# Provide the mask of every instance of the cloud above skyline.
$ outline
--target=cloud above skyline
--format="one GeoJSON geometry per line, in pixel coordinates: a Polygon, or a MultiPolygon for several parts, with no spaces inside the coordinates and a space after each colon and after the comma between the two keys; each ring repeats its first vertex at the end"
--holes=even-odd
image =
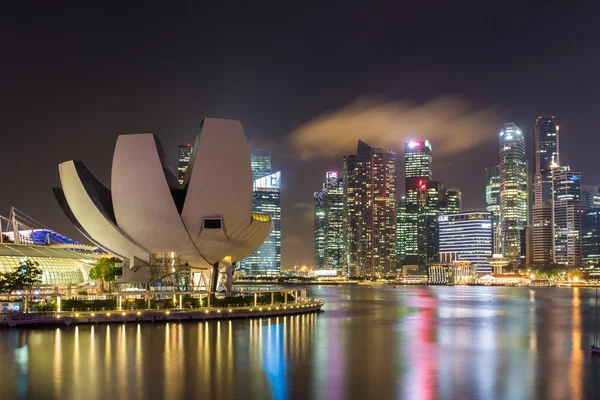
{"type": "Polygon", "coordinates": [[[392,102],[384,102],[366,98],[360,98],[340,109],[324,113],[295,129],[287,138],[288,144],[300,160],[307,160],[337,157],[343,154],[350,154],[354,152],[359,139],[374,147],[401,150],[405,141],[428,139],[432,144],[436,159],[443,159],[474,149],[495,138],[494,132],[499,131],[500,123],[498,113],[491,107],[475,107],[462,98],[446,95],[420,105],[402,101],[392,102]]]}

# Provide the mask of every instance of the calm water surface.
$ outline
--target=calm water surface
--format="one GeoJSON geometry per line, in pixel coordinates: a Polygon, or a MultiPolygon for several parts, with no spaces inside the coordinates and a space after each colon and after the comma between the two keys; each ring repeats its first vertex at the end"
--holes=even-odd
{"type": "Polygon", "coordinates": [[[595,315],[594,291],[589,289],[453,287],[354,287],[313,286],[309,294],[326,300],[325,313],[265,319],[199,323],[101,325],[44,329],[0,330],[0,399],[152,399],[156,398],[243,399],[291,398],[304,399],[504,399],[600,399],[600,358],[589,354],[595,315]]]}

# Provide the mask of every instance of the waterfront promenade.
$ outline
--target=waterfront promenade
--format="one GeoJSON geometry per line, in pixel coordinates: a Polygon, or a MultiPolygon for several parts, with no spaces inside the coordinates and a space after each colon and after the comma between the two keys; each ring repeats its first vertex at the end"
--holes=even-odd
{"type": "Polygon", "coordinates": [[[307,299],[294,303],[285,303],[253,307],[206,307],[186,309],[148,310],[113,310],[85,312],[66,311],[60,312],[18,313],[8,313],[0,314],[0,327],[38,326],[43,325],[65,325],[140,322],[198,321],[258,318],[277,316],[283,316],[317,312],[321,311],[324,301],[315,299],[307,299]]]}

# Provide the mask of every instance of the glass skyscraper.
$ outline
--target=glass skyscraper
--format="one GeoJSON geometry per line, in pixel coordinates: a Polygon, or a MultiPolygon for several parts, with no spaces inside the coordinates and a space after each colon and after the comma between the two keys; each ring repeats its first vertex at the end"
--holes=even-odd
{"type": "Polygon", "coordinates": [[[581,225],[581,174],[570,170],[568,166],[556,166],[553,170],[552,188],[553,194],[553,214],[554,236],[554,261],[559,264],[563,264],[569,266],[579,266],[582,260],[581,225]]]}
{"type": "Polygon", "coordinates": [[[253,211],[271,215],[273,223],[273,230],[265,242],[261,247],[248,257],[240,262],[240,268],[248,275],[279,275],[281,268],[281,233],[280,229],[281,215],[280,188],[281,172],[272,172],[271,167],[271,152],[262,150],[250,150],[250,156],[254,181],[253,186],[253,211]]]}
{"type": "Polygon", "coordinates": [[[525,147],[525,139],[519,127],[513,123],[508,123],[503,126],[499,136],[500,174],[500,235],[502,252],[505,257],[518,262],[521,254],[521,235],[528,223],[528,195],[527,172],[527,161],[525,147]]]}
{"type": "Polygon", "coordinates": [[[356,178],[355,174],[357,155],[346,155],[343,159],[343,214],[343,235],[344,249],[343,262],[349,276],[359,276],[360,274],[357,263],[358,219],[356,205],[356,178]]]}
{"type": "Polygon", "coordinates": [[[315,213],[314,217],[315,229],[315,266],[319,268],[338,269],[342,269],[344,265],[344,237],[343,232],[344,210],[344,200],[343,179],[334,171],[330,171],[326,173],[326,180],[323,186],[323,191],[314,193],[315,213]]]}
{"type": "Polygon", "coordinates": [[[325,236],[326,218],[325,195],[324,190],[319,192],[315,192],[313,197],[314,203],[314,267],[320,269],[324,268],[325,260],[325,242],[326,244],[325,236]]]}
{"type": "Polygon", "coordinates": [[[186,172],[189,164],[192,152],[192,147],[190,143],[185,145],[179,145],[178,158],[178,164],[177,168],[178,172],[178,180],[180,184],[183,184],[185,177],[186,172]]]}
{"type": "Polygon", "coordinates": [[[582,209],[596,208],[600,208],[600,186],[596,185],[581,185],[581,205],[582,209]]]}
{"type": "Polygon", "coordinates": [[[424,208],[425,199],[424,192],[427,188],[427,184],[432,178],[432,172],[431,168],[432,158],[432,147],[430,141],[427,140],[423,141],[411,141],[405,143],[405,188],[406,192],[405,199],[405,225],[403,243],[406,256],[405,264],[424,264],[426,256],[425,247],[421,244],[426,242],[425,234],[426,230],[423,226],[423,220],[420,216],[424,208]]]}
{"type": "Polygon", "coordinates": [[[500,165],[495,165],[485,169],[486,175],[486,192],[485,196],[486,204],[486,211],[492,213],[492,217],[494,233],[494,254],[498,254],[501,253],[500,244],[500,227],[499,223],[500,207],[500,165]]]}
{"type": "MultiPolygon", "coordinates": [[[[396,195],[395,181],[396,177],[395,167],[396,155],[392,151],[370,147],[366,143],[359,141],[357,155],[345,157],[344,172],[344,192],[348,193],[352,189],[354,217],[348,218],[348,199],[345,200],[345,223],[349,231],[346,236],[350,243],[346,243],[346,249],[356,246],[356,265],[350,272],[354,274],[374,276],[389,272],[396,267],[396,195]],[[352,164],[353,170],[349,169],[352,164]]],[[[350,253],[349,258],[355,257],[350,253]]]]}
{"type": "Polygon", "coordinates": [[[253,179],[254,180],[272,173],[271,160],[271,152],[266,150],[252,149],[250,151],[250,156],[253,179]]]}
{"type": "Polygon", "coordinates": [[[406,227],[406,197],[402,196],[397,205],[397,257],[398,261],[402,261],[406,259],[405,240],[404,242],[406,227]]]}
{"type": "Polygon", "coordinates": [[[593,208],[582,211],[582,258],[584,263],[589,264],[600,264],[600,207],[598,208],[593,208]]]}
{"type": "Polygon", "coordinates": [[[550,117],[545,117],[539,116],[536,121],[533,131],[534,154],[535,164],[533,174],[533,178],[534,204],[544,204],[552,199],[552,165],[560,165],[559,150],[559,127],[556,123],[554,116],[550,117]]]}

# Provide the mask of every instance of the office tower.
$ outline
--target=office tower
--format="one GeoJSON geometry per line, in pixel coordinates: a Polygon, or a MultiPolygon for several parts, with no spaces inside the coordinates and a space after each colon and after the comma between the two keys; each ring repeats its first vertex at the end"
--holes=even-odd
{"type": "Polygon", "coordinates": [[[519,261],[521,252],[521,244],[520,235],[527,225],[528,221],[528,207],[527,162],[525,150],[525,139],[520,129],[513,123],[506,123],[500,133],[500,211],[500,231],[501,249],[504,256],[514,261],[519,261]]]}
{"type": "Polygon", "coordinates": [[[442,212],[442,210],[453,209],[449,212],[454,214],[454,207],[458,205],[457,196],[450,200],[451,206],[447,207],[446,198],[447,191],[442,183],[435,181],[430,181],[425,184],[425,189],[420,192],[424,197],[423,201],[421,202],[423,206],[419,213],[419,228],[418,232],[419,244],[419,254],[425,255],[425,264],[438,262],[438,228],[437,221],[438,217],[442,212]]]}
{"type": "Polygon", "coordinates": [[[252,149],[250,151],[251,167],[254,180],[272,173],[271,160],[271,152],[266,150],[252,149]]]}
{"type": "Polygon", "coordinates": [[[281,215],[280,183],[281,179],[281,172],[272,172],[271,167],[270,152],[262,150],[250,150],[250,156],[254,179],[253,186],[253,212],[269,214],[272,216],[273,226],[271,233],[263,245],[251,255],[240,262],[240,268],[248,275],[279,275],[281,267],[281,233],[280,229],[281,215]]]}
{"type": "Polygon", "coordinates": [[[500,208],[500,168],[498,164],[485,169],[486,173],[486,211],[491,212],[492,214],[494,233],[494,254],[498,254],[501,253],[500,243],[500,226],[499,222],[500,208]]]}
{"type": "Polygon", "coordinates": [[[342,269],[344,265],[343,257],[344,253],[343,227],[344,213],[343,179],[338,177],[338,173],[334,171],[330,171],[326,173],[326,180],[323,186],[323,191],[314,193],[315,211],[314,221],[315,227],[315,265],[320,268],[337,269],[342,269]]]}
{"type": "Polygon", "coordinates": [[[600,185],[581,185],[581,208],[584,209],[596,208],[600,208],[600,185]]]}
{"type": "Polygon", "coordinates": [[[549,201],[543,204],[534,204],[532,207],[532,262],[538,264],[547,264],[553,262],[553,230],[552,207],[552,201],[549,201]]]}
{"type": "Polygon", "coordinates": [[[559,148],[559,127],[556,123],[554,116],[550,117],[545,117],[539,116],[536,120],[533,130],[534,156],[535,162],[533,174],[533,189],[534,195],[533,204],[542,204],[552,200],[552,164],[560,165],[559,148]]]}
{"type": "Polygon", "coordinates": [[[582,216],[582,258],[584,263],[589,265],[593,264],[600,265],[600,207],[583,210],[582,216]]]}
{"type": "Polygon", "coordinates": [[[356,185],[355,172],[357,155],[346,155],[343,159],[343,196],[344,206],[343,235],[344,247],[343,262],[349,276],[360,276],[362,272],[358,270],[357,260],[358,220],[356,212],[356,194],[355,189],[356,185]]]}
{"type": "Polygon", "coordinates": [[[326,180],[324,188],[325,196],[326,224],[325,235],[326,235],[325,258],[325,267],[331,269],[342,269],[344,265],[343,258],[344,252],[343,231],[344,209],[343,180],[334,170],[326,173],[326,180]]]}
{"type": "Polygon", "coordinates": [[[453,261],[470,261],[472,265],[477,266],[477,273],[491,273],[492,269],[487,260],[492,257],[493,247],[493,215],[489,212],[467,212],[456,214],[438,216],[439,236],[439,258],[441,263],[450,263],[453,261]]]}
{"type": "Polygon", "coordinates": [[[581,250],[581,174],[570,170],[569,166],[555,166],[553,169],[552,189],[553,193],[553,215],[554,237],[554,261],[557,263],[572,266],[577,266],[581,264],[582,257],[581,250]]]}
{"type": "Polygon", "coordinates": [[[462,193],[459,189],[455,188],[450,188],[445,190],[445,194],[440,204],[441,209],[441,213],[446,214],[458,213],[462,212],[462,193]]]}
{"type": "Polygon", "coordinates": [[[345,214],[346,224],[349,230],[347,237],[350,243],[346,248],[356,245],[356,263],[352,273],[373,276],[389,272],[396,267],[396,197],[395,180],[396,176],[395,167],[396,156],[394,152],[383,149],[373,148],[359,140],[357,154],[353,156],[346,156],[344,160],[344,192],[348,193],[352,189],[354,216],[349,219],[348,212],[348,199],[345,200],[345,214]]]}
{"type": "Polygon", "coordinates": [[[399,263],[404,261],[406,256],[405,245],[406,221],[406,200],[405,196],[402,196],[397,205],[397,244],[397,262],[399,263]]]}
{"type": "Polygon", "coordinates": [[[425,197],[423,192],[427,189],[427,184],[432,178],[432,172],[431,168],[432,158],[432,147],[429,141],[411,141],[405,143],[405,165],[406,217],[404,239],[407,264],[421,264],[425,263],[426,255],[423,248],[419,243],[424,243],[425,228],[419,224],[423,221],[419,216],[425,205],[425,197]]]}
{"type": "Polygon", "coordinates": [[[185,145],[178,145],[179,152],[178,150],[178,180],[180,184],[183,184],[185,177],[186,172],[188,167],[192,152],[192,147],[190,143],[185,145]]]}
{"type": "Polygon", "coordinates": [[[325,218],[326,211],[325,208],[325,193],[322,191],[319,192],[315,192],[313,197],[314,201],[314,267],[320,269],[324,268],[325,260],[325,218]]]}

